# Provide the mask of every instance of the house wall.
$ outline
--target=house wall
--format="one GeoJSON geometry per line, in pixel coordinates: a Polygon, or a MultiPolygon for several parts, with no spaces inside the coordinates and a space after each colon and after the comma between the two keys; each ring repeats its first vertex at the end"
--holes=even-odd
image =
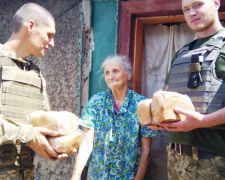
{"type": "Polygon", "coordinates": [[[99,71],[101,70],[101,65],[105,58],[110,55],[114,55],[116,54],[117,46],[117,33],[119,17],[118,14],[118,0],[92,0],[92,4],[91,25],[93,29],[93,38],[94,46],[92,54],[92,63],[91,72],[89,78],[89,97],[90,97],[96,93],[103,91],[105,91],[107,88],[104,78],[101,78],[103,71],[99,71]]]}
{"type": "MultiPolygon", "coordinates": [[[[66,0],[23,0],[19,1],[15,0],[0,0],[0,43],[4,43],[10,37],[12,30],[11,20],[13,15],[19,7],[28,2],[35,2],[45,7],[52,13],[56,20],[56,26],[55,47],[47,53],[45,57],[40,59],[34,57],[33,59],[40,68],[47,82],[47,90],[49,97],[52,110],[65,110],[70,111],[79,115],[80,114],[81,96],[81,71],[82,63],[81,65],[83,45],[83,32],[84,22],[82,10],[82,0],[72,0],[74,1],[66,0]]],[[[35,158],[35,162],[36,170],[35,177],[40,180],[55,180],[70,179],[75,159],[75,156],[70,156],[68,159],[54,162],[43,159],[36,155],[35,158]]]]}

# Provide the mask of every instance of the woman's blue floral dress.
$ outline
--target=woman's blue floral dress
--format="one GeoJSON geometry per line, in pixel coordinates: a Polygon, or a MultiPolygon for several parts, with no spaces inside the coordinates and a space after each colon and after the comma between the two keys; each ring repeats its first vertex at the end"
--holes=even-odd
{"type": "Polygon", "coordinates": [[[82,122],[84,127],[94,128],[95,131],[94,144],[92,155],[90,159],[88,174],[88,179],[99,180],[129,180],[134,179],[134,177],[138,167],[141,145],[141,137],[151,137],[157,135],[159,131],[154,131],[146,127],[141,126],[138,119],[136,112],[138,103],[146,97],[141,96],[128,88],[127,96],[118,113],[119,114],[114,114],[114,101],[113,96],[111,91],[102,92],[97,94],[92,97],[83,109],[82,114],[82,122]]]}

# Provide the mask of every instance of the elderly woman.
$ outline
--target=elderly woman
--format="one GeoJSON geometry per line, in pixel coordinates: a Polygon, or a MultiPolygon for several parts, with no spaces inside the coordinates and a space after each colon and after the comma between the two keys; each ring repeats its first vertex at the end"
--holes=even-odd
{"type": "Polygon", "coordinates": [[[72,179],[78,180],[85,165],[92,151],[92,154],[89,164],[87,179],[100,180],[116,180],[125,179],[129,180],[138,179],[138,180],[143,179],[149,162],[150,153],[151,137],[159,133],[146,127],[142,127],[139,122],[136,112],[138,103],[145,98],[128,88],[128,84],[132,76],[132,67],[128,57],[117,55],[115,56],[109,57],[103,62],[102,67],[104,71],[105,80],[110,90],[96,94],[89,101],[83,109],[82,114],[82,124],[85,128],[84,139],[80,147],[74,169],[72,179]]]}

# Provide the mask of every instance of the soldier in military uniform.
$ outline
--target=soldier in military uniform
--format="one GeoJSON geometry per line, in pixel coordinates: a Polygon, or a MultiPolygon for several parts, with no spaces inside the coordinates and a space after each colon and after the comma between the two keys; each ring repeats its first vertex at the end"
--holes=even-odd
{"type": "Polygon", "coordinates": [[[28,3],[23,6],[17,11],[13,17],[13,32],[10,38],[4,45],[0,44],[0,96],[0,175],[0,179],[33,179],[34,167],[33,162],[34,152],[38,153],[41,157],[53,160],[67,158],[68,154],[57,154],[49,144],[45,136],[55,136],[59,133],[45,128],[37,127],[33,127],[27,123],[30,113],[37,110],[48,110],[46,91],[45,82],[37,66],[30,61],[25,60],[30,55],[38,57],[43,57],[49,48],[54,47],[55,21],[52,15],[43,7],[34,3],[28,3]]]}
{"type": "Polygon", "coordinates": [[[156,128],[152,127],[150,128],[160,130],[165,129],[170,131],[170,143],[168,147],[168,178],[172,180],[181,179],[225,179],[225,107],[225,45],[225,30],[220,23],[218,15],[218,11],[220,4],[220,0],[182,0],[182,9],[186,20],[188,24],[198,35],[198,39],[186,45],[178,51],[172,61],[171,69],[166,81],[167,87],[169,91],[173,91],[188,95],[191,99],[197,112],[190,112],[176,107],[175,112],[186,115],[186,120],[178,122],[162,123],[156,128]]]}

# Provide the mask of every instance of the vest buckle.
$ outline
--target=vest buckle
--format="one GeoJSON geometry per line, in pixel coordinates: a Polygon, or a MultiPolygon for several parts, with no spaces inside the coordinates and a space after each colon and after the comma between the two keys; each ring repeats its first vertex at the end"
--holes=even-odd
{"type": "Polygon", "coordinates": [[[188,80],[187,87],[190,88],[196,88],[198,86],[199,82],[203,82],[201,75],[201,67],[203,60],[203,56],[200,54],[193,54],[191,58],[191,62],[189,68],[189,72],[190,74],[188,80]]]}

